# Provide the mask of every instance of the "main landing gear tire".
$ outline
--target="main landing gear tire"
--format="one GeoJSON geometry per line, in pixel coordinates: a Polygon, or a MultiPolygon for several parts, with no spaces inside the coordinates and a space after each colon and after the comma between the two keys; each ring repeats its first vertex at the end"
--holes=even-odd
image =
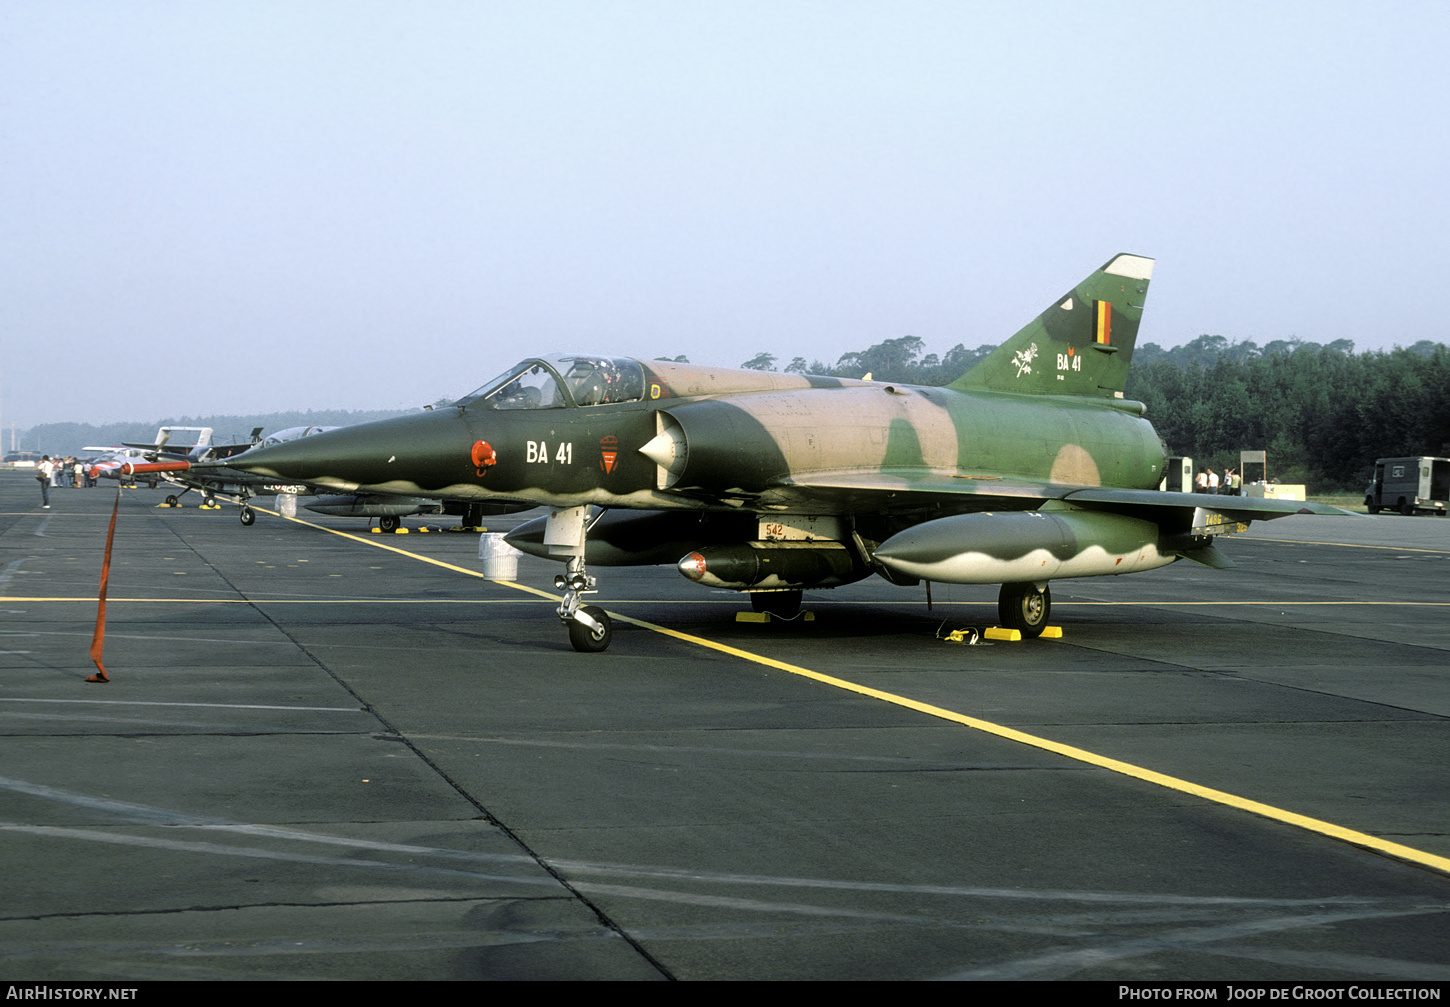
{"type": "Polygon", "coordinates": [[[791,619],[800,613],[802,605],[802,591],[798,590],[778,591],[752,592],[750,596],[753,610],[757,613],[767,613],[780,619],[791,619]]]}
{"type": "Polygon", "coordinates": [[[1039,591],[1033,583],[1003,584],[999,597],[999,618],[1005,628],[1019,630],[1025,639],[1039,637],[1047,624],[1051,608],[1050,588],[1046,585],[1039,591]]]}
{"type": "Polygon", "coordinates": [[[174,508],[178,506],[179,502],[177,496],[173,494],[174,495],[168,495],[165,500],[165,505],[170,508],[174,508]]]}
{"type": "Polygon", "coordinates": [[[250,526],[255,522],[256,518],[255,511],[248,506],[243,505],[239,514],[239,518],[243,526],[250,526]]]}
{"type": "Polygon", "coordinates": [[[587,606],[578,610],[594,620],[598,625],[598,630],[592,630],[576,619],[570,619],[567,624],[571,644],[576,651],[587,653],[601,652],[607,649],[612,639],[612,624],[607,614],[598,606],[587,606]]]}
{"type": "Polygon", "coordinates": [[[379,518],[379,527],[382,532],[389,533],[396,532],[400,525],[401,521],[398,516],[387,515],[379,518]]]}

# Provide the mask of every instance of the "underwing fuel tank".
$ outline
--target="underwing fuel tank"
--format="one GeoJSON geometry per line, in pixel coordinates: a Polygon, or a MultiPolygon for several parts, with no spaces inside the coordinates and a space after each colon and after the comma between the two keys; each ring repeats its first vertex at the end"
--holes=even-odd
{"type": "MultiPolygon", "coordinates": [[[[751,536],[758,527],[754,515],[642,510],[609,509],[589,524],[585,555],[586,563],[604,566],[663,565],[676,563],[682,554],[714,544],[740,541],[751,536]]],[[[505,536],[506,543],[523,552],[546,559],[561,560],[560,556],[551,554],[544,540],[548,520],[542,517],[521,524],[505,536]]]]}
{"type": "Polygon", "coordinates": [[[822,541],[797,542],[752,541],[702,548],[684,557],[678,564],[679,572],[689,579],[709,587],[738,590],[757,588],[768,589],[797,589],[834,587],[862,579],[870,572],[843,543],[822,541]]]}
{"type": "Polygon", "coordinates": [[[1159,551],[1160,528],[1152,522],[1113,513],[1086,511],[1025,512],[964,514],[920,523],[890,538],[874,551],[874,558],[891,570],[932,581],[967,584],[1044,582],[1051,579],[1122,574],[1165,566],[1178,558],[1177,553],[1159,551]]]}
{"type": "Polygon", "coordinates": [[[441,504],[431,499],[412,497],[386,497],[359,495],[336,495],[318,498],[312,502],[304,504],[306,509],[319,513],[335,516],[362,517],[397,516],[408,516],[418,514],[441,513],[443,509],[441,504]]]}

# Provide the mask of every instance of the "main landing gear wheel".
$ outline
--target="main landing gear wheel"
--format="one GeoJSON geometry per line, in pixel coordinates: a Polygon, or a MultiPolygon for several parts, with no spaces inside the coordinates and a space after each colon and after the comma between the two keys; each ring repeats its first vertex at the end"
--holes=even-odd
{"type": "Polygon", "coordinates": [[[179,504],[178,498],[175,494],[166,496],[165,503],[168,508],[176,508],[179,504]]]}
{"type": "Polygon", "coordinates": [[[575,617],[568,620],[567,625],[571,644],[576,651],[587,653],[602,652],[608,647],[612,639],[612,623],[607,614],[598,606],[586,606],[579,609],[575,617]],[[595,627],[591,628],[577,618],[578,614],[586,615],[596,623],[595,627]]]}
{"type": "Polygon", "coordinates": [[[202,506],[203,506],[209,509],[217,506],[214,497],[210,495],[204,497],[202,506]]]}
{"type": "Polygon", "coordinates": [[[1034,638],[1040,636],[1047,624],[1051,609],[1050,588],[1045,584],[1040,591],[1033,583],[1003,584],[999,597],[999,617],[1004,628],[1020,630],[1024,638],[1034,638]]]}
{"type": "Polygon", "coordinates": [[[255,511],[244,504],[239,513],[239,518],[243,526],[250,526],[255,522],[256,518],[255,511]]]}
{"type": "Polygon", "coordinates": [[[792,619],[800,613],[802,604],[802,590],[788,590],[786,591],[757,591],[750,594],[752,608],[757,613],[767,613],[780,619],[792,619]]]}
{"type": "Polygon", "coordinates": [[[401,520],[398,516],[386,515],[379,518],[379,527],[382,532],[389,533],[396,532],[400,525],[401,520]]]}

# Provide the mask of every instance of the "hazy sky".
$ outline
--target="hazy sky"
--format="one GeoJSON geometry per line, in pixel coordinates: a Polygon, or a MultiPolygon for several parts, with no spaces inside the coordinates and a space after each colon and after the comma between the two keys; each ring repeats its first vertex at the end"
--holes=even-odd
{"type": "Polygon", "coordinates": [[[527,354],[579,349],[734,366],[761,350],[828,361],[886,338],[916,334],[932,352],[1002,340],[1116,251],[1158,259],[1141,338],[1171,346],[1208,332],[1239,339],[1353,340],[1362,349],[1450,339],[1445,305],[1450,264],[1450,4],[1436,3],[626,2],[168,2],[0,0],[0,420],[5,426],[303,408],[401,408],[464,393],[527,354]]]}

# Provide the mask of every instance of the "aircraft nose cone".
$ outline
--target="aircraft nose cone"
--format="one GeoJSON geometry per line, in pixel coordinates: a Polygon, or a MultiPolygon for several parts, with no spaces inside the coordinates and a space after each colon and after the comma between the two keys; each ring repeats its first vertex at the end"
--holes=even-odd
{"type": "Polygon", "coordinates": [[[698,552],[692,552],[677,562],[677,570],[687,578],[698,583],[703,579],[707,571],[707,559],[698,552]]]}
{"type": "Polygon", "coordinates": [[[455,412],[421,413],[330,431],[271,446],[253,449],[226,461],[228,466],[279,479],[351,490],[361,487],[391,485],[400,489],[437,489],[465,481],[473,481],[480,466],[493,464],[493,451],[477,438],[455,412]]]}
{"type": "Polygon", "coordinates": [[[546,518],[538,518],[518,525],[504,536],[505,543],[525,553],[543,558],[549,558],[548,548],[544,543],[546,524],[546,518]]]}

